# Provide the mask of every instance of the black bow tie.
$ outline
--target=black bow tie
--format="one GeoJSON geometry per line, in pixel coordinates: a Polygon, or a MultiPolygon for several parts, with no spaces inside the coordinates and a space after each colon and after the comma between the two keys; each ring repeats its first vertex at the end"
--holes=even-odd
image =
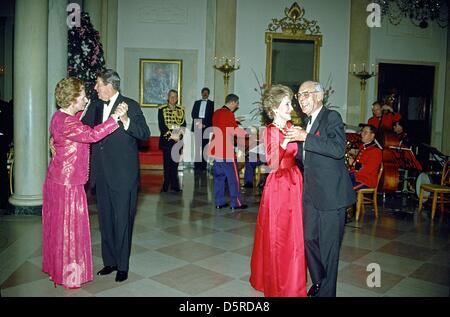
{"type": "Polygon", "coordinates": [[[103,102],[105,103],[103,104],[109,105],[110,101],[111,100],[107,100],[103,102]]]}
{"type": "Polygon", "coordinates": [[[306,119],[305,117],[305,121],[307,125],[308,124],[312,122],[312,116],[310,115],[309,117],[308,115],[306,119]]]}

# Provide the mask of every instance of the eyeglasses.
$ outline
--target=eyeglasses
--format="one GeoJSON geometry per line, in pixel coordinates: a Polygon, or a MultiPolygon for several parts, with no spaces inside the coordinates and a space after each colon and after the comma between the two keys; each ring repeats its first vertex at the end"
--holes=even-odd
{"type": "Polygon", "coordinates": [[[304,91],[306,92],[296,93],[294,95],[295,99],[299,100],[302,97],[307,98],[311,95],[309,94],[320,92],[318,91],[304,91]]]}

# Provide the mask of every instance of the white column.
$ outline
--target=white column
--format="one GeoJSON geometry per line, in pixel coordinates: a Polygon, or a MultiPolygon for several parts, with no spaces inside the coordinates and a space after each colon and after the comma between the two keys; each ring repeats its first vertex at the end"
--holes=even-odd
{"type": "MultiPolygon", "coordinates": [[[[216,42],[215,49],[215,56],[220,57],[224,56],[231,57],[235,57],[236,27],[236,0],[216,0],[216,33],[215,38],[216,42]]],[[[223,74],[219,71],[215,70],[214,91],[215,107],[218,108],[224,104],[225,97],[224,94],[224,83],[223,74]]],[[[234,74],[231,74],[228,86],[228,94],[234,92],[234,74]]]]}
{"type": "Polygon", "coordinates": [[[87,12],[89,14],[91,23],[92,23],[95,29],[101,33],[102,21],[102,6],[103,0],[85,0],[84,2],[83,11],[87,12]]]}
{"type": "Polygon", "coordinates": [[[118,25],[118,0],[103,0],[103,6],[102,25],[100,33],[104,51],[105,59],[105,68],[117,69],[117,47],[118,25]]]}
{"type": "MultiPolygon", "coordinates": [[[[359,72],[362,63],[369,63],[370,41],[370,28],[367,27],[366,20],[368,13],[365,11],[367,4],[365,0],[351,0],[350,32],[349,57],[347,70],[349,71],[353,68],[350,65],[356,64],[359,72]]],[[[361,115],[361,97],[366,101],[367,90],[364,91],[365,96],[361,96],[360,80],[353,75],[349,75],[348,89],[347,94],[347,115],[345,120],[347,124],[356,125],[363,123],[360,119],[361,115]]],[[[365,106],[363,110],[363,115],[364,117],[367,107],[367,103],[365,102],[365,106]]],[[[373,80],[377,78],[372,78],[373,80]]]]}
{"type": "Polygon", "coordinates": [[[105,59],[105,67],[108,68],[116,69],[117,63],[116,64],[117,56],[117,36],[118,14],[118,0],[85,0],[83,10],[87,12],[95,29],[99,32],[105,59]]]}
{"type": "Polygon", "coordinates": [[[42,188],[47,166],[47,135],[46,131],[47,121],[47,80],[48,0],[16,0],[15,15],[14,68],[14,138],[15,152],[14,175],[14,193],[9,202],[16,208],[16,213],[23,213],[36,212],[42,204],[42,188]]]}
{"type": "MultiPolygon", "coordinates": [[[[215,82],[215,71],[213,67],[214,62],[215,50],[215,40],[216,36],[215,32],[210,31],[216,29],[216,0],[207,1],[207,10],[205,39],[206,43],[205,58],[205,81],[204,86],[211,88],[211,97],[213,101],[215,98],[214,92],[215,82]]],[[[218,83],[223,85],[223,79],[218,83]]]]}
{"type": "MultiPolygon", "coordinates": [[[[48,132],[49,123],[56,109],[56,105],[54,93],[56,84],[63,78],[67,76],[67,65],[68,35],[67,18],[68,14],[66,10],[68,2],[67,0],[49,0],[48,34],[48,62],[48,83],[47,102],[48,106],[47,117],[47,138],[49,137],[48,132]]],[[[49,150],[47,153],[47,159],[49,159],[49,150]]]]}

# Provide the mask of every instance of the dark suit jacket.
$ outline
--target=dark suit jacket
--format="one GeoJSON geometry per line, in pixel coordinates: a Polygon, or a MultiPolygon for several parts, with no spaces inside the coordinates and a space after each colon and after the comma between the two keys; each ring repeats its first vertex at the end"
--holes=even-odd
{"type": "MultiPolygon", "coordinates": [[[[120,94],[119,95],[111,111],[111,115],[120,102],[125,102],[128,106],[128,116],[131,120],[128,130],[125,131],[121,122],[119,123],[120,127],[111,134],[100,141],[92,145],[90,181],[94,184],[98,177],[105,177],[107,184],[115,190],[127,190],[139,184],[139,176],[138,140],[147,140],[150,136],[150,131],[139,104],[135,101],[120,94]],[[105,175],[99,172],[102,167],[105,175]]],[[[92,103],[87,110],[82,122],[92,127],[102,122],[104,102],[101,99],[92,103]]]]}
{"type": "MultiPolygon", "coordinates": [[[[205,112],[205,118],[203,119],[203,123],[206,127],[205,129],[212,126],[212,118],[214,111],[214,102],[210,100],[207,100],[207,102],[205,112]]],[[[192,120],[193,118],[191,129],[192,132],[194,132],[194,121],[195,119],[199,119],[199,114],[201,102],[203,100],[196,100],[194,104],[191,114],[192,120]]]]}
{"type": "Polygon", "coordinates": [[[315,208],[321,210],[334,210],[349,206],[355,202],[355,195],[345,163],[344,157],[345,153],[346,139],[343,122],[339,113],[335,111],[323,107],[317,117],[305,142],[298,142],[298,152],[296,157],[300,166],[304,172],[304,186],[303,184],[304,195],[309,195],[312,199],[315,208]],[[305,158],[302,160],[303,145],[305,149],[305,158]]]}

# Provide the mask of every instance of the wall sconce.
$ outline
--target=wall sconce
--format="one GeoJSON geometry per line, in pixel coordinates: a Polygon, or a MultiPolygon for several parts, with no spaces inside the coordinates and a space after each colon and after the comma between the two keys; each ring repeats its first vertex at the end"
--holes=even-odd
{"type": "Polygon", "coordinates": [[[229,57],[214,57],[214,63],[213,67],[217,70],[221,71],[224,75],[224,99],[227,95],[228,93],[228,84],[230,76],[230,74],[239,69],[240,67],[240,59],[235,57],[227,58],[229,57]]]}
{"type": "Polygon", "coordinates": [[[377,76],[378,72],[378,65],[375,66],[373,63],[370,68],[370,72],[366,70],[366,64],[362,63],[361,67],[357,69],[357,68],[356,64],[353,64],[352,70],[353,71],[349,72],[360,80],[360,123],[363,123],[365,120],[365,92],[366,84],[367,80],[375,76],[377,76]]]}

